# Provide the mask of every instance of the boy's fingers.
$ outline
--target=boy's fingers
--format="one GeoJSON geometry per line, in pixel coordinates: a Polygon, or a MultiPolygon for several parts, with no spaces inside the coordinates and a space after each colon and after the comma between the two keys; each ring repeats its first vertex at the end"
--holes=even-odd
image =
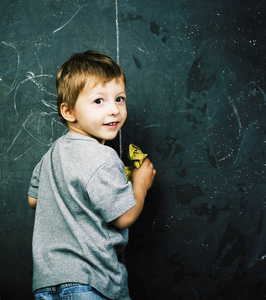
{"type": "Polygon", "coordinates": [[[143,162],[143,164],[147,164],[151,162],[150,161],[148,158],[145,158],[143,162]]]}
{"type": "Polygon", "coordinates": [[[154,167],[154,166],[152,162],[147,158],[145,158],[143,162],[143,164],[147,164],[147,166],[149,166],[152,170],[154,167]]]}
{"type": "Polygon", "coordinates": [[[147,158],[145,158],[142,165],[146,164],[147,166],[147,167],[151,168],[154,175],[156,174],[156,169],[155,171],[154,166],[152,162],[147,158]]]}

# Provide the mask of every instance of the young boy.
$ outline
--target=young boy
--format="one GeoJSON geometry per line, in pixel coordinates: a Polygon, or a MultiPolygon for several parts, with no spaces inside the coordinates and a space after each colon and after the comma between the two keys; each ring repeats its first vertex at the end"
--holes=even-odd
{"type": "Polygon", "coordinates": [[[127,181],[123,164],[114,150],[104,145],[105,141],[114,139],[126,120],[127,114],[126,105],[125,76],[121,68],[108,56],[99,52],[87,51],[88,52],[74,54],[64,63],[58,72],[56,81],[58,114],[63,123],[68,126],[69,132],[57,140],[34,169],[29,189],[28,198],[30,207],[36,210],[33,238],[33,288],[35,299],[130,299],[127,284],[127,272],[125,266],[116,257],[122,252],[128,241],[128,227],[134,223],[142,211],[146,195],[153,182],[156,171],[149,160],[145,159],[141,167],[133,172],[132,183],[127,181]]]}

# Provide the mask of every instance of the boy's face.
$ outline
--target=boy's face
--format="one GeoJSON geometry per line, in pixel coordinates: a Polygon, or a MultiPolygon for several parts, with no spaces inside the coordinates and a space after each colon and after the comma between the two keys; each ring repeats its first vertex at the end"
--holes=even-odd
{"type": "Polygon", "coordinates": [[[101,82],[95,85],[91,83],[91,80],[88,81],[84,88],[80,93],[78,97],[73,110],[71,113],[73,117],[73,121],[68,123],[70,132],[81,134],[97,139],[99,142],[104,143],[105,141],[114,139],[126,120],[127,112],[125,100],[126,100],[125,84],[122,78],[115,78],[105,84],[101,82]]]}

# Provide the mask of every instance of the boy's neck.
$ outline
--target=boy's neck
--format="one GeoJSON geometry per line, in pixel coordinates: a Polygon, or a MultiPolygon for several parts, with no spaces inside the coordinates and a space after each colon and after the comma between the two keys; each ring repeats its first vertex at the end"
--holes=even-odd
{"type": "Polygon", "coordinates": [[[96,140],[101,144],[104,145],[105,144],[105,140],[96,138],[96,137],[85,135],[76,131],[71,129],[72,128],[69,128],[69,132],[73,134],[86,136],[92,138],[96,140]]]}

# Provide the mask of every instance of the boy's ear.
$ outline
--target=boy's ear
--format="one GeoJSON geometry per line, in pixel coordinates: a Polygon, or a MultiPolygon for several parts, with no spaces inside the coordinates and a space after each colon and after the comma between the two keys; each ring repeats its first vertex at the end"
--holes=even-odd
{"type": "Polygon", "coordinates": [[[75,122],[76,120],[76,118],[73,110],[69,108],[69,107],[67,103],[62,103],[60,106],[60,108],[61,114],[64,119],[69,122],[75,122]]]}

